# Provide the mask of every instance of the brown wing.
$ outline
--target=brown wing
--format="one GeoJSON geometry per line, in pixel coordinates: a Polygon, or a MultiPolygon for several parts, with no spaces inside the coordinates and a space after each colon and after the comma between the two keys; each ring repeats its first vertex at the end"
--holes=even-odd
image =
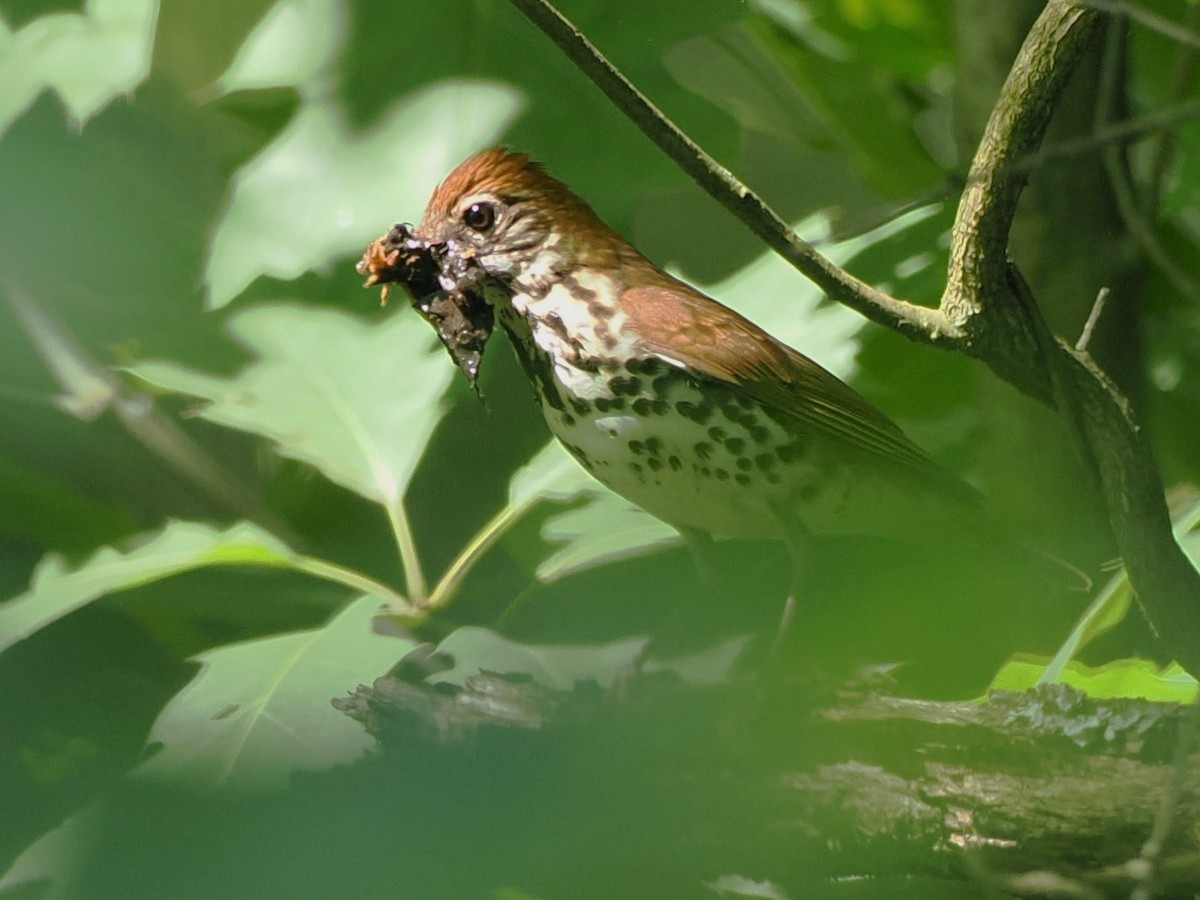
{"type": "Polygon", "coordinates": [[[804,426],[814,427],[901,465],[942,480],[950,478],[884,414],[818,364],[769,336],[753,323],[673,278],[662,286],[632,287],[622,294],[622,305],[648,351],[686,364],[691,371],[722,381],[736,392],[753,399],[804,426]]]}

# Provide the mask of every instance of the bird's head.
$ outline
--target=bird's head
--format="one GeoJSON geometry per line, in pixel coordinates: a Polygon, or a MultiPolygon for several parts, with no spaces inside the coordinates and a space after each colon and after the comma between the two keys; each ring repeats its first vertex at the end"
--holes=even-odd
{"type": "Polygon", "coordinates": [[[440,185],[429,202],[415,235],[430,244],[444,244],[451,254],[469,258],[492,277],[517,282],[534,269],[542,278],[583,266],[598,266],[614,259],[624,241],[607,227],[587,204],[528,155],[494,147],[475,155],[458,166],[440,185]]]}

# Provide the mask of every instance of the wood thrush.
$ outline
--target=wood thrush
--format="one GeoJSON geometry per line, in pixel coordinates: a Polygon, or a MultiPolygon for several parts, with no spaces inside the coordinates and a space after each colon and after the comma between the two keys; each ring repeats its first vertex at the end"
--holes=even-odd
{"type": "Polygon", "coordinates": [[[435,192],[413,237],[442,250],[463,271],[470,269],[483,275],[469,292],[488,304],[508,334],[552,432],[581,465],[608,487],[679,530],[715,536],[786,539],[796,534],[905,534],[975,507],[975,491],[937,466],[890,419],[830,373],[730,309],[660,269],[602,221],[586,203],[527,156],[496,147],[473,156],[453,171],[435,192]]]}
{"type": "Polygon", "coordinates": [[[735,312],[660,269],[602,221],[586,203],[527,156],[496,147],[465,160],[435,191],[415,232],[401,225],[372,245],[359,268],[372,274],[368,283],[405,281],[419,310],[433,323],[458,364],[473,379],[494,317],[507,332],[551,430],[568,452],[599,481],[689,537],[775,538],[786,541],[798,571],[810,537],[825,535],[931,536],[973,531],[986,537],[993,529],[977,527],[980,511],[976,491],[940,468],[885,415],[830,373],[735,312]]]}

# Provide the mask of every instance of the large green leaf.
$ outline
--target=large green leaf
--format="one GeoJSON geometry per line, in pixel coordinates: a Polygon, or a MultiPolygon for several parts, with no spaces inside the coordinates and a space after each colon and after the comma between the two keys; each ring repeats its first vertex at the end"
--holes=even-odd
{"type": "Polygon", "coordinates": [[[175,522],[126,551],[104,547],[73,571],[61,557],[50,555],[37,567],[27,592],[0,605],[0,651],[99,597],[208,565],[236,562],[264,566],[289,566],[296,557],[283,543],[256,526],[244,523],[222,530],[201,523],[175,522]]]}
{"type": "Polygon", "coordinates": [[[426,679],[429,683],[462,685],[479,672],[528,676],[538,683],[556,691],[571,691],[578,682],[593,682],[608,691],[640,664],[642,672],[669,672],[691,684],[714,684],[726,679],[748,641],[743,637],[733,638],[689,656],[677,656],[666,660],[644,659],[649,639],[641,635],[604,644],[584,645],[525,644],[511,640],[489,629],[477,627],[465,627],[456,630],[438,645],[437,652],[454,660],[452,666],[438,671],[426,679]]]}
{"type": "Polygon", "coordinates": [[[340,312],[286,305],[271,305],[252,308],[235,315],[229,324],[234,335],[260,358],[229,379],[196,372],[172,362],[146,362],[133,365],[129,371],[159,388],[207,400],[200,414],[213,422],[273,439],[282,454],[310,464],[337,483],[390,508],[399,502],[432,431],[444,412],[438,402],[455,374],[426,324],[408,309],[401,309],[373,324],[340,312]]]}
{"type": "Polygon", "coordinates": [[[278,4],[250,35],[218,87],[225,91],[284,86],[299,88],[303,106],[282,134],[239,172],[232,184],[232,199],[214,234],[207,270],[209,302],[214,308],[227,304],[261,274],[289,280],[362,248],[401,217],[416,219],[438,180],[464,157],[496,140],[521,106],[517,91],[495,83],[461,81],[431,86],[405,97],[386,112],[369,132],[356,132],[349,123],[338,98],[336,73],[345,29],[339,5],[292,1],[278,4]]]}
{"type": "Polygon", "coordinates": [[[1016,654],[1005,663],[994,677],[988,689],[1017,692],[1026,691],[1050,682],[1064,684],[1083,692],[1094,699],[1141,699],[1163,703],[1195,703],[1200,692],[1197,681],[1175,662],[1163,667],[1150,660],[1136,658],[1116,660],[1097,667],[1091,667],[1070,659],[1060,666],[1055,665],[1054,677],[1050,680],[1046,676],[1052,664],[1044,658],[1026,654],[1016,654]]]}
{"type": "Polygon", "coordinates": [[[298,554],[273,535],[252,523],[239,523],[222,530],[206,524],[176,520],[124,551],[109,547],[102,548],[73,571],[58,555],[47,556],[35,571],[28,591],[0,605],[0,652],[68,614],[101,597],[206,566],[233,565],[289,569],[383,596],[394,609],[405,609],[408,601],[383,585],[367,577],[327,561],[298,554]]]}
{"type": "Polygon", "coordinates": [[[0,137],[47,87],[56,92],[77,124],[83,123],[117,97],[130,92],[141,83],[149,72],[159,0],[87,0],[83,13],[59,13],[42,16],[12,33],[0,16],[0,137]]]}
{"type": "Polygon", "coordinates": [[[417,645],[414,641],[372,633],[371,620],[382,599],[370,593],[356,600],[320,629],[243,642],[200,654],[201,673],[165,707],[148,739],[162,744],[161,750],[138,769],[142,775],[225,785],[240,789],[282,788],[293,771],[319,769],[353,761],[372,744],[363,728],[332,707],[330,700],[378,677],[417,645]]]}

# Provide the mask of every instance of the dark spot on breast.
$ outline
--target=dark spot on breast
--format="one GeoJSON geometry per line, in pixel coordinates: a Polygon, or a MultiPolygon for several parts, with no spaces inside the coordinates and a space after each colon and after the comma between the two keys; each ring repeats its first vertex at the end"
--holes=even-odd
{"type": "Polygon", "coordinates": [[[727,433],[723,427],[715,426],[708,429],[708,435],[713,441],[722,442],[726,439],[727,433]]]}
{"type": "Polygon", "coordinates": [[[776,485],[781,484],[781,476],[777,473],[771,472],[766,474],[766,480],[769,484],[776,485]]]}
{"type": "Polygon", "coordinates": [[[645,452],[645,445],[643,441],[639,440],[631,440],[628,444],[630,451],[636,455],[640,455],[645,452]]]}
{"type": "Polygon", "coordinates": [[[646,463],[649,468],[654,471],[660,470],[663,466],[663,462],[656,457],[651,457],[647,459],[646,463]]]}
{"type": "Polygon", "coordinates": [[[697,457],[703,461],[707,461],[710,457],[714,445],[707,442],[699,442],[694,445],[693,449],[697,457]]]}
{"type": "Polygon", "coordinates": [[[785,464],[797,461],[803,458],[805,451],[804,445],[798,441],[794,441],[780,446],[776,449],[775,453],[779,458],[785,464]]]}
{"type": "Polygon", "coordinates": [[[755,456],[754,461],[759,468],[764,471],[768,471],[774,468],[777,462],[776,458],[773,454],[765,453],[755,456]]]}
{"type": "Polygon", "coordinates": [[[553,367],[547,355],[532,348],[532,343],[514,332],[513,325],[502,319],[511,338],[510,342],[527,377],[534,386],[536,395],[542,403],[558,411],[563,411],[565,407],[554,377],[553,367]]]}
{"type": "Polygon", "coordinates": [[[729,438],[724,443],[725,447],[731,454],[736,455],[740,454],[745,449],[745,441],[740,438],[729,438]]]}
{"type": "Polygon", "coordinates": [[[725,481],[729,479],[730,473],[726,470],[722,468],[717,468],[713,470],[714,477],[721,481],[725,481]]]}
{"type": "Polygon", "coordinates": [[[677,455],[670,455],[667,460],[668,464],[673,471],[680,471],[682,467],[682,461],[677,455]]]}
{"type": "Polygon", "coordinates": [[[565,343],[572,344],[572,337],[561,317],[557,312],[550,311],[541,320],[565,343]]]}
{"type": "Polygon", "coordinates": [[[652,413],[655,415],[666,415],[670,409],[669,403],[664,399],[657,399],[652,402],[652,413]]]}
{"type": "Polygon", "coordinates": [[[591,411],[591,404],[587,401],[578,397],[571,397],[570,402],[571,406],[578,416],[583,416],[591,411]]]}
{"type": "Polygon", "coordinates": [[[659,360],[653,357],[634,357],[625,362],[625,369],[631,374],[638,375],[654,375],[659,369],[661,364],[659,360]]]}
{"type": "Polygon", "coordinates": [[[654,379],[652,383],[652,393],[660,397],[665,396],[671,387],[680,380],[680,373],[668,371],[668,373],[659,377],[654,379]]]}
{"type": "Polygon", "coordinates": [[[586,469],[590,471],[594,469],[594,465],[587,453],[582,447],[565,442],[562,443],[566,450],[586,469]]]}
{"type": "Polygon", "coordinates": [[[735,475],[735,481],[739,484],[745,486],[750,484],[751,480],[751,476],[745,473],[739,473],[735,475]]]}
{"type": "Polygon", "coordinates": [[[594,356],[581,356],[576,359],[567,361],[569,365],[578,370],[591,374],[595,374],[599,372],[602,366],[602,360],[594,356]]]}
{"type": "Polygon", "coordinates": [[[575,425],[576,421],[575,417],[565,411],[561,413],[560,419],[563,425],[567,427],[571,427],[575,425]]]}
{"type": "Polygon", "coordinates": [[[808,503],[813,502],[817,497],[819,493],[819,489],[817,485],[813,483],[803,485],[800,489],[799,494],[801,501],[808,503]]]}
{"type": "Polygon", "coordinates": [[[651,415],[652,405],[652,401],[648,398],[644,397],[640,397],[633,401],[631,408],[635,414],[645,417],[651,415]]]}
{"type": "Polygon", "coordinates": [[[663,443],[661,439],[657,437],[651,437],[646,439],[645,446],[648,453],[652,456],[658,456],[661,452],[663,448],[663,443]]]}
{"type": "Polygon", "coordinates": [[[688,419],[698,424],[702,424],[710,418],[714,410],[713,405],[706,401],[697,404],[690,401],[683,400],[676,402],[675,407],[678,413],[688,419]]]}
{"type": "Polygon", "coordinates": [[[736,461],[737,468],[744,471],[747,471],[753,468],[753,461],[747,457],[739,457],[736,461]]]}
{"type": "Polygon", "coordinates": [[[770,430],[763,426],[755,424],[748,427],[748,430],[753,441],[758,444],[766,444],[770,437],[770,430]]]}
{"type": "Polygon", "coordinates": [[[644,471],[644,467],[639,463],[631,463],[629,467],[636,474],[640,474],[644,471]]]}
{"type": "Polygon", "coordinates": [[[590,304],[596,297],[596,291],[592,289],[584,287],[574,275],[568,275],[561,280],[575,298],[589,303],[589,311],[591,312],[591,306],[599,306],[602,304],[590,304]]]}
{"type": "Polygon", "coordinates": [[[642,383],[641,379],[636,376],[617,376],[612,378],[608,382],[608,388],[614,395],[621,396],[632,396],[636,395],[641,391],[642,383]]]}

